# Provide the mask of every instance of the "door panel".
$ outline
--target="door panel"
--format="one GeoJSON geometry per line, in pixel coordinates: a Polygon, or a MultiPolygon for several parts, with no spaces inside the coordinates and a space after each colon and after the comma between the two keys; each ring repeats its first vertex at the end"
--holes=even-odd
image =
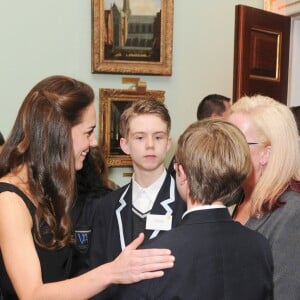
{"type": "Polygon", "coordinates": [[[234,63],[233,94],[233,102],[245,95],[251,96],[259,93],[273,98],[285,104],[287,103],[288,80],[289,48],[290,38],[290,25],[291,21],[289,17],[242,5],[236,5],[235,28],[234,63]]]}

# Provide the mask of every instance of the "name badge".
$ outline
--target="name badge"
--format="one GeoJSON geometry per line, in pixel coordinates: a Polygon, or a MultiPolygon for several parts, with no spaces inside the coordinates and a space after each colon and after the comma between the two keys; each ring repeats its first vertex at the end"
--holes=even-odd
{"type": "Polygon", "coordinates": [[[149,214],[148,213],[146,220],[146,229],[149,230],[162,230],[166,231],[171,230],[172,224],[172,216],[165,215],[149,214]]]}

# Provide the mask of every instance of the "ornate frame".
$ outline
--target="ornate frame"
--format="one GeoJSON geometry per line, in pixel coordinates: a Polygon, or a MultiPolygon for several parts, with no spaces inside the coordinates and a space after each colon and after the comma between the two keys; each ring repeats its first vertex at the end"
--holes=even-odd
{"type": "Polygon", "coordinates": [[[130,156],[124,154],[119,146],[119,140],[120,138],[118,130],[119,126],[118,125],[120,114],[133,102],[142,99],[155,99],[164,102],[164,91],[154,90],[141,91],[136,90],[114,89],[105,89],[99,89],[100,98],[99,135],[99,144],[102,148],[108,167],[128,167],[132,165],[130,156]]]}
{"type": "Polygon", "coordinates": [[[174,0],[161,0],[161,9],[153,18],[152,23],[142,28],[143,24],[139,23],[130,24],[127,17],[122,18],[122,14],[115,4],[107,11],[104,7],[104,0],[92,0],[92,73],[107,73],[157,75],[172,76],[172,70],[173,34],[173,20],[174,0]],[[139,47],[137,46],[130,46],[130,41],[136,44],[135,38],[129,39],[130,34],[139,34],[140,30],[150,30],[153,35],[152,40],[145,40],[142,42],[148,41],[151,45],[139,47]],[[123,32],[117,36],[114,32],[123,32]]]}

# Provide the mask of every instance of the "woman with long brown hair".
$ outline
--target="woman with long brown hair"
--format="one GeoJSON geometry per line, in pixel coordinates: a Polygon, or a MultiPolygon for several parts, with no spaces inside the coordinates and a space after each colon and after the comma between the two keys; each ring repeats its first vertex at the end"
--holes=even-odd
{"type": "Polygon", "coordinates": [[[170,251],[165,249],[147,251],[135,250],[144,239],[141,235],[123,251],[118,258],[111,262],[96,268],[76,278],[68,279],[71,263],[71,224],[69,214],[75,196],[75,171],[81,169],[89,148],[95,144],[94,129],[96,125],[96,114],[93,102],[94,98],[93,90],[87,84],[65,76],[53,76],[40,81],[27,95],[19,111],[14,125],[0,155],[0,285],[4,299],[87,299],[98,293],[113,283],[130,283],[144,279],[162,276],[163,272],[158,270],[173,266],[174,257],[170,256],[170,251]]]}

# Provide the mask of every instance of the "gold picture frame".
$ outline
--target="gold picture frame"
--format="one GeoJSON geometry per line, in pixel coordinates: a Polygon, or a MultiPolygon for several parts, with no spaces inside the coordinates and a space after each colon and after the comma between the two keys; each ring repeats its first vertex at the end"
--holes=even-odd
{"type": "MultiPolygon", "coordinates": [[[[132,0],[122,1],[123,7],[117,7],[118,1],[110,0],[92,0],[92,73],[131,74],[156,75],[172,76],[173,30],[173,20],[174,0],[160,0],[161,5],[152,11],[131,11],[131,5],[137,1],[140,5],[142,0],[132,0]]],[[[156,3],[158,1],[150,0],[143,0],[143,2],[156,3]]]]}
{"type": "Polygon", "coordinates": [[[112,89],[105,88],[99,90],[100,97],[99,136],[99,144],[102,148],[108,167],[132,167],[132,162],[130,156],[122,152],[119,143],[120,138],[119,133],[119,118],[123,111],[135,101],[142,99],[155,99],[164,102],[164,98],[165,92],[157,90],[150,90],[139,92],[138,90],[112,89]]]}

